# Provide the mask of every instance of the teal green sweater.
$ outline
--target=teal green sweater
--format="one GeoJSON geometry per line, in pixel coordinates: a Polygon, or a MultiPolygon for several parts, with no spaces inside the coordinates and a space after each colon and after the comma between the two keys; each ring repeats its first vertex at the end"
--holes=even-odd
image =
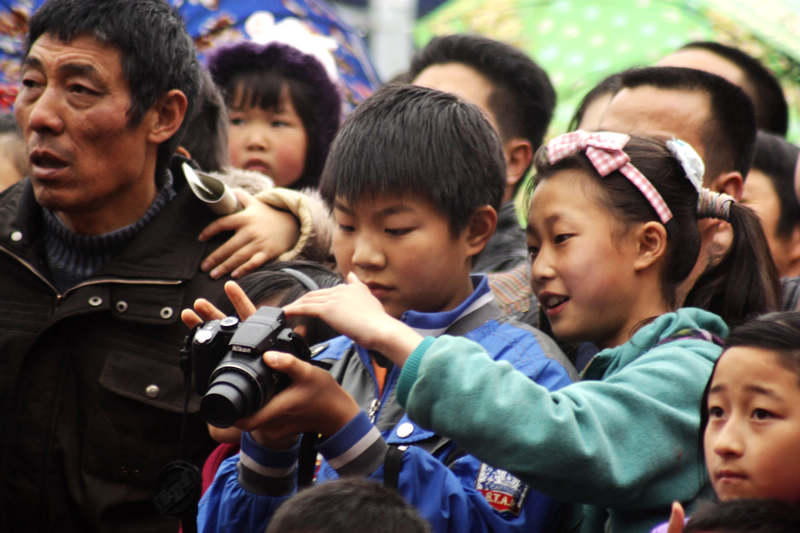
{"type": "Polygon", "coordinates": [[[698,309],[687,308],[663,315],[638,331],[626,344],[599,352],[584,372],[583,380],[551,393],[505,363],[492,361],[481,346],[462,337],[444,336],[423,341],[403,367],[396,397],[416,423],[458,442],[464,449],[486,462],[514,473],[535,488],[563,501],[584,505],[572,508],[574,515],[583,517],[579,531],[601,532],[607,519],[612,533],[640,533],[667,519],[671,502],[678,500],[690,505],[708,489],[708,482],[699,448],[699,417],[701,396],[721,348],[710,341],[691,338],[657,344],[687,328],[702,329],[719,336],[727,335],[727,327],[718,316],[698,309]]]}

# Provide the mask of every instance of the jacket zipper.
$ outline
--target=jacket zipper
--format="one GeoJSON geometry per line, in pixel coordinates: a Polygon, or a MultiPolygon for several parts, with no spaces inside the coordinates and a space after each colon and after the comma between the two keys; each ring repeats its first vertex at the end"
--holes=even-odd
{"type": "Polygon", "coordinates": [[[13,258],[21,264],[50,288],[55,294],[59,302],[72,292],[84,287],[111,283],[115,284],[132,285],[151,285],[172,286],[182,284],[181,280],[136,279],[116,278],[103,278],[82,282],[68,289],[62,293],[28,261],[4,246],[0,244],[0,250],[13,258]]]}

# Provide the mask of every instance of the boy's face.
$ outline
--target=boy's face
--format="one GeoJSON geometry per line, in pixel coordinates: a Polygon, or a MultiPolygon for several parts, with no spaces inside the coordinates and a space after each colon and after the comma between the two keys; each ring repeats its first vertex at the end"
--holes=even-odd
{"type": "Polygon", "coordinates": [[[409,309],[424,312],[437,312],[454,308],[466,299],[473,290],[469,275],[471,255],[475,254],[474,245],[470,245],[466,228],[455,238],[450,231],[449,220],[428,201],[403,195],[385,195],[377,198],[366,197],[353,205],[337,196],[334,208],[336,227],[333,240],[333,250],[342,276],[352,271],[366,284],[383,305],[388,314],[398,318],[409,309]]]}
{"type": "Polygon", "coordinates": [[[721,501],[749,498],[775,499],[793,502],[800,501],[800,412],[800,388],[796,371],[787,367],[781,357],[767,349],[744,346],[737,346],[727,349],[720,358],[710,384],[706,407],[708,420],[704,433],[704,447],[706,463],[712,485],[721,501]]]}

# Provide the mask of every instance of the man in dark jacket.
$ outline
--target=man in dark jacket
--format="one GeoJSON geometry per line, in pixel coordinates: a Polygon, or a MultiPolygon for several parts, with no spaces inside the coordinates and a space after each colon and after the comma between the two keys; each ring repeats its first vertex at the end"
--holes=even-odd
{"type": "Polygon", "coordinates": [[[187,332],[178,316],[196,297],[213,295],[223,283],[199,271],[200,260],[219,242],[199,242],[197,236],[214,215],[190,194],[179,166],[168,167],[197,94],[199,68],[194,48],[179,16],[162,0],[51,0],[32,16],[15,113],[27,145],[31,176],[0,195],[0,419],[0,531],[105,531],[176,532],[177,520],[158,515],[153,502],[161,469],[177,458],[200,463],[212,446],[194,402],[190,404],[185,434],[181,438],[184,380],[179,364],[179,349],[187,332]]]}

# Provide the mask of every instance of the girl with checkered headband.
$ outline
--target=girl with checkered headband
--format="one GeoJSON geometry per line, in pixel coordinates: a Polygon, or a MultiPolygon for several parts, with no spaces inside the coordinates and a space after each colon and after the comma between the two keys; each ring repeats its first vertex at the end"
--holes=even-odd
{"type": "Polygon", "coordinates": [[[764,312],[777,308],[776,275],[757,218],[750,210],[735,203],[731,197],[702,189],[703,163],[689,144],[675,139],[665,141],[610,132],[587,132],[579,130],[553,139],[537,153],[527,233],[532,262],[532,285],[556,337],[566,340],[591,341],[605,348],[610,338],[623,343],[637,327],[658,315],[684,305],[675,290],[687,277],[698,259],[701,237],[697,223],[700,218],[722,219],[734,225],[735,235],[731,251],[726,258],[700,277],[692,292],[714,294],[726,289],[724,281],[744,287],[756,285],[762,288],[756,295],[764,312]],[[576,217],[574,228],[570,216],[576,217]]]}

